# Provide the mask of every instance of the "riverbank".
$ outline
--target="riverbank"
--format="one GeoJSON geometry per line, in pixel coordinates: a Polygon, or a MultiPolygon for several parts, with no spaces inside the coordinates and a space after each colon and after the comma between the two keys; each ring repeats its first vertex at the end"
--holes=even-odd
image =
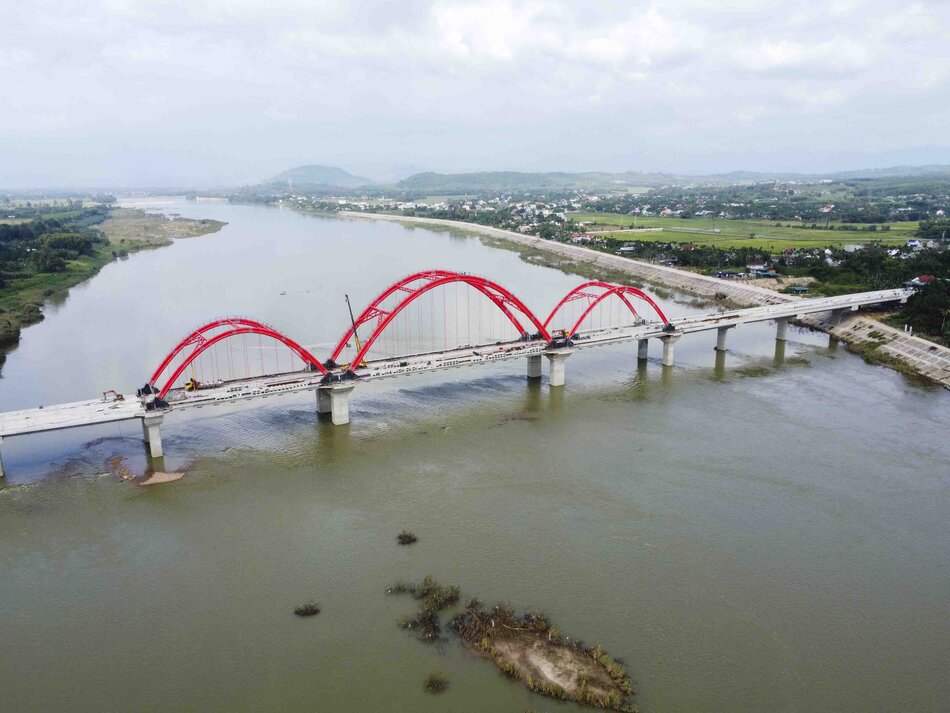
{"type": "Polygon", "coordinates": [[[67,262],[65,270],[61,272],[41,273],[13,280],[0,290],[0,368],[4,363],[7,353],[18,344],[22,329],[43,320],[42,307],[49,302],[64,299],[70,288],[96,275],[106,264],[141,250],[158,248],[169,245],[176,239],[200,236],[219,231],[226,223],[213,220],[196,220],[177,217],[172,218],[132,208],[113,208],[108,218],[96,226],[103,234],[107,242],[96,245],[92,253],[67,262]]]}
{"type": "MultiPolygon", "coordinates": [[[[537,237],[477,224],[437,219],[341,211],[339,216],[348,218],[386,220],[429,227],[439,226],[468,232],[497,243],[498,247],[516,251],[525,259],[589,277],[614,281],[638,279],[663,288],[674,289],[729,306],[748,307],[791,302],[801,298],[776,292],[761,286],[726,280],[665,266],[652,264],[583,247],[546,240],[537,237]],[[561,260],[551,261],[549,255],[556,255],[561,260]]],[[[836,325],[814,318],[800,320],[803,325],[834,335],[870,363],[886,366],[906,374],[916,375],[950,388],[950,349],[904,333],[863,315],[836,325]]]]}

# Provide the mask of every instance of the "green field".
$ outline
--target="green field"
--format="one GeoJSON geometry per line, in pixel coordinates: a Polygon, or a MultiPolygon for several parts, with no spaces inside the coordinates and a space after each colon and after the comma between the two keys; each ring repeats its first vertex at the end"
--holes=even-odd
{"type": "Polygon", "coordinates": [[[854,231],[785,227],[791,224],[784,220],[779,227],[772,221],[705,218],[672,218],[648,217],[603,213],[574,213],[569,216],[570,221],[580,230],[591,232],[619,230],[634,228],[663,228],[662,232],[626,233],[609,233],[603,237],[620,240],[635,240],[655,242],[683,242],[727,248],[734,247],[748,247],[781,251],[788,247],[827,247],[874,242],[889,245],[901,245],[914,236],[918,227],[917,222],[889,223],[890,231],[882,231],[879,224],[877,231],[859,230],[864,226],[856,224],[854,231]],[[707,231],[714,230],[719,230],[718,235],[707,231]]]}

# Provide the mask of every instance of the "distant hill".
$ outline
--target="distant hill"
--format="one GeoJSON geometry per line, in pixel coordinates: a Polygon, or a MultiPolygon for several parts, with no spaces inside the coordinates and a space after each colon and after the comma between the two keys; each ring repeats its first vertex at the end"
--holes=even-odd
{"type": "Polygon", "coordinates": [[[426,172],[411,176],[396,183],[395,188],[405,191],[439,193],[464,193],[499,190],[573,189],[592,188],[623,188],[639,186],[662,185],[675,179],[673,175],[631,172],[621,173],[590,172],[582,173],[551,172],[547,173],[503,172],[487,172],[448,174],[426,172]]]}
{"type": "Polygon", "coordinates": [[[916,177],[932,175],[950,174],[950,165],[932,165],[928,166],[902,166],[880,169],[867,169],[828,173],[803,174],[793,173],[763,173],[740,171],[721,174],[699,175],[681,175],[664,173],[628,172],[617,173],[599,172],[570,173],[564,172],[537,173],[517,172],[484,172],[449,174],[429,172],[416,174],[397,182],[393,187],[400,191],[436,195],[460,194],[507,190],[580,189],[584,190],[613,189],[619,190],[637,187],[654,187],[673,184],[744,184],[773,181],[855,180],[890,177],[916,177]]]}
{"type": "Polygon", "coordinates": [[[266,185],[280,186],[291,189],[299,189],[315,187],[329,187],[354,188],[373,184],[373,180],[354,175],[339,167],[319,165],[303,165],[285,171],[267,180],[266,185]]]}

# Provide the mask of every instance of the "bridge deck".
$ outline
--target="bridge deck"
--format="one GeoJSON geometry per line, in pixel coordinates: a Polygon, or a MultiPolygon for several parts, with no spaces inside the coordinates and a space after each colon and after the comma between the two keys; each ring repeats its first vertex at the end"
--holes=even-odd
{"type": "Polygon", "coordinates": [[[145,409],[138,399],[132,397],[120,401],[106,402],[101,399],[60,404],[4,413],[0,413],[0,437],[5,437],[45,431],[57,430],[138,418],[145,415],[145,409]]]}
{"type": "MultiPolygon", "coordinates": [[[[838,297],[797,299],[770,305],[672,320],[676,334],[686,334],[749,323],[842,309],[855,309],[859,306],[906,299],[913,292],[900,289],[846,295],[838,297]]],[[[105,402],[100,399],[55,405],[0,414],[0,438],[43,431],[71,428],[143,417],[147,413],[138,398],[130,397],[122,401],[105,402]]],[[[468,366],[544,353],[547,345],[542,339],[463,347],[443,352],[435,352],[371,361],[357,372],[361,381],[373,380],[468,366]]],[[[217,405],[317,389],[320,385],[321,375],[315,372],[299,371],[235,381],[189,393],[177,388],[169,392],[168,399],[172,410],[217,405]]],[[[663,323],[653,322],[634,326],[618,327],[582,332],[574,343],[576,349],[665,336],[663,323]]]]}

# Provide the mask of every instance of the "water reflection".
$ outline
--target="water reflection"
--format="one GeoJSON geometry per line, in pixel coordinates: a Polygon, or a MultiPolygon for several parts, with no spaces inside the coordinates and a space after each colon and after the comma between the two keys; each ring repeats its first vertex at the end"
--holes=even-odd
{"type": "Polygon", "coordinates": [[[786,347],[787,343],[786,340],[776,340],[773,361],[776,366],[780,366],[785,362],[786,347]]]}
{"type": "Polygon", "coordinates": [[[725,377],[726,352],[719,349],[715,350],[714,377],[713,381],[723,381],[725,377]]]}

